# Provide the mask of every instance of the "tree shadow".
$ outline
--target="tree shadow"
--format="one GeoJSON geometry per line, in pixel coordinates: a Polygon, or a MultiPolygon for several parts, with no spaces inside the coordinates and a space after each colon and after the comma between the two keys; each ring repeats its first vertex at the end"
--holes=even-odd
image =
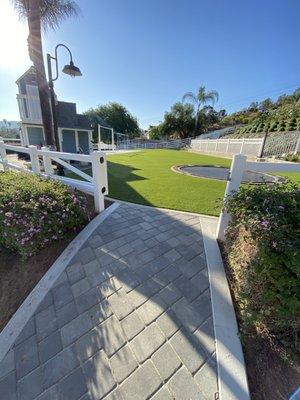
{"type": "MultiPolygon", "coordinates": [[[[95,367],[87,380],[88,389],[95,395],[103,394],[103,380],[119,380],[122,388],[122,382],[138,368],[138,363],[143,365],[165,346],[180,359],[171,376],[161,377],[161,385],[155,389],[156,393],[163,384],[168,385],[172,380],[176,371],[188,369],[203,394],[208,398],[213,398],[212,387],[217,391],[216,377],[215,340],[208,273],[199,218],[188,214],[179,214],[172,212],[123,204],[99,226],[83,247],[94,253],[99,263],[99,270],[104,280],[96,287],[100,294],[101,300],[96,307],[100,307],[106,318],[94,321],[93,334],[81,350],[95,367]]],[[[223,370],[238,399],[245,399],[247,395],[230,370],[223,370]]],[[[173,393],[175,398],[183,399],[179,386],[173,393]]],[[[114,386],[104,394],[113,390],[114,386]]],[[[221,299],[226,304],[227,299],[221,299]]],[[[139,394],[139,387],[135,389],[139,394]]]]}

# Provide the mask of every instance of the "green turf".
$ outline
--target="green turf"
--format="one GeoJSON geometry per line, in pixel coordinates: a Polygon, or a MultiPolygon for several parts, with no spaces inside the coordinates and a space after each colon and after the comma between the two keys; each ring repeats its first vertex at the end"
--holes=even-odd
{"type": "MultiPolygon", "coordinates": [[[[169,150],[146,150],[144,151],[110,155],[108,157],[108,169],[109,197],[140,204],[141,204],[212,215],[219,215],[220,209],[220,200],[223,198],[226,182],[215,180],[194,177],[174,172],[170,168],[175,165],[194,164],[207,165],[217,165],[229,167],[231,163],[230,159],[197,154],[185,151],[169,150]]],[[[287,176],[292,180],[300,183],[300,173],[285,173],[281,175],[287,176]]],[[[91,174],[90,169],[84,172],[91,174]]]]}
{"type": "Polygon", "coordinates": [[[220,181],[197,178],[177,173],[172,171],[171,167],[175,165],[190,164],[199,164],[229,166],[230,160],[222,158],[200,155],[184,151],[170,150],[149,150],[132,153],[126,153],[119,155],[112,155],[108,157],[109,163],[109,196],[114,198],[142,204],[213,215],[218,215],[220,208],[216,203],[216,200],[222,198],[225,190],[226,183],[220,181]]]}

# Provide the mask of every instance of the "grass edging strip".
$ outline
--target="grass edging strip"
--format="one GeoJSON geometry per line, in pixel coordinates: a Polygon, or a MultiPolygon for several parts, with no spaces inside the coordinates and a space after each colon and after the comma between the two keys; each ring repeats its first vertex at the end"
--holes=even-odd
{"type": "Polygon", "coordinates": [[[68,264],[88,238],[94,231],[115,209],[119,207],[119,203],[115,202],[90,222],[72,241],[61,254],[42,278],[27,297],[9,321],[0,334],[0,362],[1,362],[30,318],[62,272],[64,271],[68,264]]]}
{"type": "Polygon", "coordinates": [[[217,221],[200,216],[200,220],[207,262],[210,285],[211,297],[216,345],[216,354],[218,374],[218,380],[219,396],[220,400],[250,400],[250,396],[244,359],[241,343],[239,337],[238,327],[231,296],[221,256],[216,238],[217,221]]]}

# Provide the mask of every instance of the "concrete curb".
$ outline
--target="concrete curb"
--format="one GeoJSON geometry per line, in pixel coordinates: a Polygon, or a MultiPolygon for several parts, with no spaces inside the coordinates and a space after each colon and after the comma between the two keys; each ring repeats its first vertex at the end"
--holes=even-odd
{"type": "Polygon", "coordinates": [[[243,353],[234,309],[229,288],[227,281],[223,264],[216,237],[217,221],[201,217],[200,220],[208,268],[211,296],[216,343],[216,353],[218,373],[218,380],[219,396],[220,400],[250,400],[250,396],[243,353]]]}
{"type": "Polygon", "coordinates": [[[68,264],[80,248],[99,225],[101,223],[113,212],[119,207],[119,203],[114,203],[96,217],[78,234],[57,259],[24,301],[9,321],[0,334],[0,362],[1,362],[30,318],[62,272],[64,271],[68,264]]]}

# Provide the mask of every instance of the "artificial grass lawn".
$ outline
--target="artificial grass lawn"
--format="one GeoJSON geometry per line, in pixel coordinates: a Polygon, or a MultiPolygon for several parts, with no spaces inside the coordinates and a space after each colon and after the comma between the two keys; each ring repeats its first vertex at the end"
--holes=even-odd
{"type": "Polygon", "coordinates": [[[138,152],[111,155],[108,157],[109,165],[108,171],[109,187],[109,196],[118,199],[141,204],[186,211],[212,215],[218,215],[220,211],[220,204],[216,205],[216,201],[223,198],[226,183],[220,181],[193,177],[171,171],[171,167],[175,165],[192,164],[217,165],[229,167],[231,161],[227,159],[197,154],[185,151],[171,150],[146,150],[138,152]]]}
{"type": "MultiPolygon", "coordinates": [[[[135,203],[159,207],[219,216],[221,206],[221,199],[223,198],[226,185],[226,182],[217,180],[194,177],[178,173],[172,171],[171,167],[175,165],[195,164],[204,165],[216,165],[230,167],[231,160],[223,158],[193,153],[192,152],[173,150],[146,150],[136,152],[108,155],[108,172],[109,196],[113,198],[135,203]]],[[[300,182],[300,173],[291,173],[277,174],[285,176],[299,184],[300,182]]],[[[67,176],[72,176],[80,179],[77,175],[71,174],[67,176]]],[[[86,173],[91,174],[91,170],[85,170],[86,173]]]]}

